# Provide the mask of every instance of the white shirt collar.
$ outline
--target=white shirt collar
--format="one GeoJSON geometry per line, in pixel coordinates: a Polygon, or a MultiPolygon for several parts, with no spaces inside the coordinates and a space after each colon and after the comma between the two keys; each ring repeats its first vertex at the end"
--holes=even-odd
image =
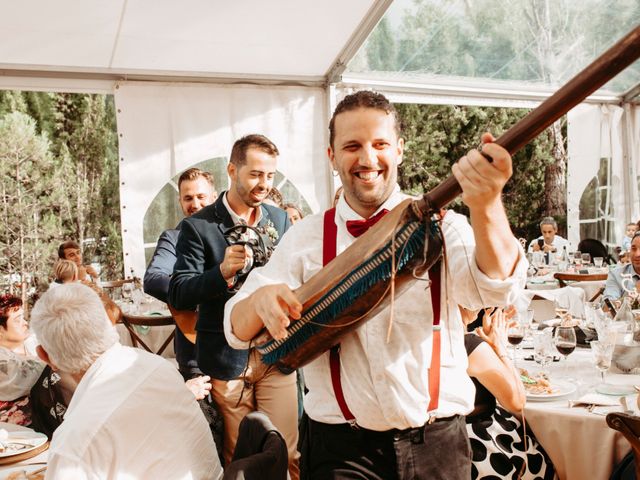
{"type": "MultiPolygon", "coordinates": [[[[235,224],[246,223],[242,218],[237,215],[228,202],[227,196],[229,192],[225,192],[222,199],[223,203],[225,207],[228,211],[234,223],[235,224]]],[[[262,210],[261,206],[256,207],[256,214],[254,222],[249,226],[257,226],[260,221],[262,217],[262,210]]]]}
{"type": "MultiPolygon", "coordinates": [[[[364,218],[354,211],[348,204],[345,199],[344,192],[342,192],[336,205],[336,209],[339,216],[346,221],[353,220],[361,220],[364,218]]],[[[390,196],[379,207],[371,216],[375,215],[383,209],[391,210],[400,203],[407,198],[400,190],[400,186],[396,184],[390,196]]]]}

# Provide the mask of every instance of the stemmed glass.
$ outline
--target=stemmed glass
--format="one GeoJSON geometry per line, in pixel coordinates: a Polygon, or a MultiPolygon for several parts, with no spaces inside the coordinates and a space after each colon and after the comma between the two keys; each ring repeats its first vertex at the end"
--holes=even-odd
{"type": "Polygon", "coordinates": [[[559,353],[564,357],[564,371],[565,375],[568,373],[567,358],[576,348],[576,336],[574,327],[568,327],[558,326],[555,331],[554,338],[554,344],[559,353]]]}
{"type": "Polygon", "coordinates": [[[533,332],[534,361],[541,366],[543,375],[547,376],[547,366],[553,361],[552,329],[547,327],[546,329],[533,332]]]}
{"type": "Polygon", "coordinates": [[[582,253],[581,256],[583,265],[586,266],[590,265],[591,263],[591,255],[588,253],[582,253]]]}
{"type": "Polygon", "coordinates": [[[558,317],[560,320],[560,324],[562,324],[567,318],[569,310],[568,306],[563,305],[558,299],[554,303],[555,312],[558,317]]]}
{"type": "Polygon", "coordinates": [[[512,345],[513,349],[512,356],[513,354],[513,358],[514,368],[516,365],[516,350],[519,344],[524,340],[525,330],[523,325],[515,321],[509,328],[507,332],[507,338],[508,342],[512,345]]]}
{"type": "Polygon", "coordinates": [[[611,366],[613,350],[615,346],[611,343],[600,341],[592,341],[590,344],[593,354],[593,358],[596,368],[601,372],[601,384],[596,390],[600,393],[608,393],[611,386],[606,383],[605,378],[605,373],[611,366]]]}
{"type": "Polygon", "coordinates": [[[574,263],[576,267],[580,267],[582,264],[582,253],[579,251],[575,251],[574,254],[574,263]]]}

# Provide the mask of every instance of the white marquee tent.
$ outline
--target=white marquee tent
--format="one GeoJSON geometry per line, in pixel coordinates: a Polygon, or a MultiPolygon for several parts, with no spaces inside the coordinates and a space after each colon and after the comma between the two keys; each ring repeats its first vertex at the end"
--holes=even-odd
{"type": "MultiPolygon", "coordinates": [[[[512,74],[524,51],[498,61],[451,55],[448,63],[495,65],[493,72],[477,71],[475,76],[454,69],[445,71],[426,62],[416,66],[418,52],[435,51],[446,34],[442,25],[447,22],[465,31],[462,21],[475,16],[468,10],[475,2],[432,0],[362,0],[313,2],[288,0],[227,2],[198,0],[171,2],[167,0],[61,0],[54,2],[0,0],[0,89],[109,93],[115,95],[120,150],[121,204],[125,269],[140,275],[145,266],[144,249],[151,247],[159,226],[149,219],[160,191],[174,188],[173,178],[190,165],[204,165],[216,172],[218,189],[227,186],[222,167],[234,140],[245,133],[260,132],[272,138],[281,150],[278,185],[316,212],[325,207],[334,187],[325,157],[327,120],[336,100],[354,88],[374,88],[401,102],[534,107],[579,70],[567,60],[574,57],[581,68],[640,21],[637,0],[584,1],[592,19],[601,13],[609,28],[582,58],[574,52],[587,41],[579,33],[565,41],[568,57],[550,67],[550,78],[517,78],[512,74]],[[366,42],[383,26],[390,29],[390,39],[402,37],[406,19],[428,18],[435,7],[442,9],[414,46],[415,52],[400,67],[376,67],[366,63],[366,42]]],[[[637,61],[615,82],[610,83],[569,114],[569,237],[575,241],[580,232],[578,206],[583,190],[597,172],[602,158],[607,158],[612,181],[605,186],[616,220],[639,218],[637,178],[640,165],[640,110],[636,104],[640,89],[640,65],[637,61]]],[[[510,14],[500,1],[483,0],[496,3],[496,23],[510,14]]],[[[567,18],[580,13],[567,10],[567,18]]]]}

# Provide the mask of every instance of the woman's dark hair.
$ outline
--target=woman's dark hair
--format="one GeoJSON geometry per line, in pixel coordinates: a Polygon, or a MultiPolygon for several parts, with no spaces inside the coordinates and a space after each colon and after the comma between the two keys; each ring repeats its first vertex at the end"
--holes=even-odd
{"type": "Polygon", "coordinates": [[[20,298],[10,294],[4,294],[0,296],[0,326],[6,328],[9,313],[13,310],[19,309],[22,305],[22,301],[20,298]]]}
{"type": "Polygon", "coordinates": [[[587,238],[580,241],[578,245],[577,250],[582,253],[589,253],[592,259],[598,257],[602,257],[605,264],[611,264],[612,259],[607,249],[603,243],[596,239],[587,238]]]}

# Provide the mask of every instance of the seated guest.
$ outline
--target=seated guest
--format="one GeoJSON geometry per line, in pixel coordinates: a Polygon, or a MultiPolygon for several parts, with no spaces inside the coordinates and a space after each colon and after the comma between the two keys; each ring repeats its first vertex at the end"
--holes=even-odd
{"type": "Polygon", "coordinates": [[[55,370],[70,373],[78,382],[63,423],[54,433],[49,451],[47,478],[99,478],[103,479],[132,478],[221,479],[222,471],[206,421],[192,395],[184,387],[182,378],[175,368],[164,359],[143,350],[120,345],[116,331],[109,321],[97,294],[84,285],[73,283],[47,291],[35,305],[32,314],[32,326],[40,342],[37,348],[38,355],[55,370]]]}
{"type": "MultiPolygon", "coordinates": [[[[483,326],[476,329],[477,334],[469,333],[465,335],[465,346],[469,361],[467,371],[476,386],[476,393],[473,412],[467,416],[467,429],[472,449],[472,479],[485,478],[554,479],[554,469],[551,461],[531,432],[525,429],[518,417],[525,406],[525,392],[519,373],[514,366],[507,352],[507,341],[508,315],[501,309],[495,309],[492,313],[483,315],[483,326]]],[[[461,308],[462,317],[467,323],[476,316],[461,308]]]]}
{"type": "Polygon", "coordinates": [[[290,221],[292,225],[303,218],[304,216],[303,212],[298,206],[293,203],[287,203],[282,207],[287,213],[289,217],[290,221]]]}
{"type": "Polygon", "coordinates": [[[90,265],[83,265],[81,250],[79,244],[74,241],[66,241],[59,246],[58,251],[58,255],[59,259],[65,259],[74,262],[78,268],[78,279],[82,281],[88,280],[89,281],[98,281],[98,275],[94,268],[90,265]]]}
{"type": "Polygon", "coordinates": [[[55,278],[53,283],[51,283],[49,288],[54,288],[59,285],[67,283],[78,282],[85,284],[97,293],[102,301],[109,318],[114,325],[122,320],[122,311],[101,288],[95,284],[85,280],[79,280],[78,269],[77,264],[70,260],[60,259],[56,263],[54,269],[54,274],[55,278]]]}
{"type": "Polygon", "coordinates": [[[631,243],[629,257],[630,263],[622,264],[609,272],[605,287],[603,294],[603,298],[607,298],[611,300],[616,300],[623,296],[626,290],[633,289],[640,280],[640,231],[634,235],[631,243]]]}
{"type": "Polygon", "coordinates": [[[633,237],[638,230],[638,225],[635,223],[627,223],[625,231],[625,235],[622,241],[621,248],[621,252],[629,252],[631,245],[631,241],[633,237]]]}
{"type": "Polygon", "coordinates": [[[29,425],[31,421],[28,394],[40,376],[45,366],[37,357],[35,353],[35,342],[26,340],[31,339],[28,324],[23,317],[22,302],[20,298],[8,294],[0,296],[0,421],[22,425],[29,425]]]}
{"type": "Polygon", "coordinates": [[[8,294],[0,296],[0,421],[26,426],[32,425],[32,419],[39,419],[37,430],[48,434],[61,422],[70,396],[70,385],[69,381],[61,382],[59,376],[51,371],[36,355],[36,339],[31,334],[23,314],[22,302],[20,298],[8,294]]]}
{"type": "Polygon", "coordinates": [[[542,251],[546,253],[551,252],[551,253],[560,252],[565,246],[569,249],[569,242],[565,239],[557,234],[557,223],[553,217],[544,217],[540,223],[541,236],[531,241],[528,248],[528,252],[538,251],[542,251]]]}
{"type": "Polygon", "coordinates": [[[73,261],[69,260],[59,259],[56,263],[54,267],[54,279],[55,285],[77,281],[79,276],[78,271],[78,267],[73,261]]]}

